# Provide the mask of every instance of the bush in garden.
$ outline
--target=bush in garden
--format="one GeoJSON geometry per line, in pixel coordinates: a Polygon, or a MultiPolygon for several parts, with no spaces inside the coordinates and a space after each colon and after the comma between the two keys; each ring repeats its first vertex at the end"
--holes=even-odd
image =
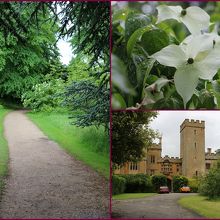
{"type": "Polygon", "coordinates": [[[161,174],[162,175],[156,175],[152,176],[151,181],[152,179],[152,183],[154,187],[155,191],[158,191],[161,185],[162,186],[166,186],[167,184],[167,180],[166,176],[161,174]]]}
{"type": "MultiPolygon", "coordinates": [[[[156,8],[151,4],[146,2],[149,8],[154,9],[148,15],[144,14],[139,8],[142,8],[141,2],[138,8],[128,7],[122,8],[115,3],[113,6],[113,16],[112,21],[113,25],[112,72],[112,105],[114,109],[129,108],[137,109],[141,108],[156,109],[180,109],[185,108],[198,109],[202,108],[209,109],[219,108],[220,106],[220,45],[219,27],[214,19],[215,10],[209,10],[209,14],[201,8],[193,5],[187,8],[187,4],[180,2],[174,6],[170,3],[155,3],[156,8]],[[211,17],[213,23],[209,22],[211,17]]],[[[207,3],[208,6],[213,3],[207,3]]]]}
{"type": "Polygon", "coordinates": [[[219,160],[216,167],[211,169],[201,180],[201,184],[199,186],[199,190],[200,194],[206,196],[210,199],[213,199],[220,198],[220,166],[220,162],[219,160]]]}
{"type": "Polygon", "coordinates": [[[34,85],[32,89],[32,90],[25,92],[22,96],[23,106],[31,109],[35,111],[46,111],[50,112],[56,108],[60,107],[63,101],[62,95],[61,95],[64,91],[64,84],[62,80],[60,79],[54,79],[49,81],[34,85]]]}
{"type": "Polygon", "coordinates": [[[124,193],[126,185],[126,179],[118,175],[113,175],[112,178],[112,193],[113,195],[120,194],[124,193]]]}
{"type": "Polygon", "coordinates": [[[190,187],[191,191],[191,192],[196,193],[198,192],[199,182],[200,182],[198,178],[196,179],[188,179],[188,186],[190,187]]]}
{"type": "Polygon", "coordinates": [[[126,185],[125,192],[128,193],[142,193],[153,192],[153,186],[151,182],[150,176],[143,174],[129,174],[125,175],[119,175],[126,179],[126,185]]]}
{"type": "Polygon", "coordinates": [[[186,177],[182,176],[174,176],[173,179],[173,188],[174,192],[179,192],[179,189],[184,186],[187,186],[188,184],[188,179],[186,177]]]}

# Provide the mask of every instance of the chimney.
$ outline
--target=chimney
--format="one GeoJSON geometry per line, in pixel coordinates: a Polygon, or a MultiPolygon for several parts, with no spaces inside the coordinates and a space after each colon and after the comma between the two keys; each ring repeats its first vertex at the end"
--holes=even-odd
{"type": "Polygon", "coordinates": [[[208,152],[208,155],[211,155],[211,148],[207,148],[208,152]]]}

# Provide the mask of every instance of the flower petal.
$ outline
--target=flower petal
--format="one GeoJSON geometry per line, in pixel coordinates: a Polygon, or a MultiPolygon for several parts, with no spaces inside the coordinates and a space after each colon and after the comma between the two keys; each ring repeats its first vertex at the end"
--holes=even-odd
{"type": "Polygon", "coordinates": [[[176,68],[180,66],[185,62],[186,62],[186,57],[183,51],[180,46],[174,45],[169,45],[158,52],[150,56],[156,59],[159,63],[163,65],[172,67],[176,67],[176,68]]]}
{"type": "Polygon", "coordinates": [[[201,30],[208,29],[210,21],[210,17],[204,10],[199,7],[195,6],[192,6],[186,9],[186,15],[181,17],[181,20],[186,26],[190,32],[191,33],[195,35],[201,33],[201,30]]]}
{"type": "Polygon", "coordinates": [[[217,72],[220,67],[220,46],[218,45],[217,47],[213,49],[206,55],[204,59],[198,62],[195,62],[194,67],[200,72],[199,77],[199,78],[209,80],[211,80],[217,72]]]}
{"type": "Polygon", "coordinates": [[[174,19],[178,21],[180,21],[180,14],[182,10],[182,7],[180,6],[171,6],[161,5],[157,7],[158,13],[158,18],[157,23],[159,23],[165,20],[170,19],[174,19]]]}
{"type": "Polygon", "coordinates": [[[184,108],[185,108],[188,101],[189,101],[193,94],[198,84],[199,76],[198,78],[199,72],[193,65],[185,65],[179,68],[178,68],[174,76],[174,80],[175,86],[177,91],[183,99],[184,104],[184,108]]]}
{"type": "Polygon", "coordinates": [[[195,35],[197,36],[192,35],[188,36],[181,44],[181,48],[185,51],[187,57],[195,59],[197,55],[201,52],[208,50],[213,49],[213,41],[215,40],[216,36],[217,35],[211,34],[201,34],[199,35],[195,35]]]}

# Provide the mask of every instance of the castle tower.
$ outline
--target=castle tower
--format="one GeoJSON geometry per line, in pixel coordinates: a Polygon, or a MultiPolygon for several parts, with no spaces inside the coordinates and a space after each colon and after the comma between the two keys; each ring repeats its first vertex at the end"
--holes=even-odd
{"type": "Polygon", "coordinates": [[[191,178],[205,173],[205,121],[201,121],[201,122],[198,120],[194,121],[194,120],[185,119],[183,123],[181,124],[180,129],[180,156],[182,159],[182,175],[191,178]]]}

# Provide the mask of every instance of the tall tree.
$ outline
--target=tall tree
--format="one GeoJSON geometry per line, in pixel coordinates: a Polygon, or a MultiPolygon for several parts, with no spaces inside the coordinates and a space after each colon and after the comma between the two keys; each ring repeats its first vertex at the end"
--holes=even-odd
{"type": "Polygon", "coordinates": [[[13,98],[19,100],[25,91],[31,89],[33,85],[37,84],[43,80],[43,75],[47,73],[50,64],[54,63],[59,61],[59,55],[58,50],[55,44],[56,40],[56,33],[58,26],[50,22],[45,23],[45,19],[49,19],[50,15],[48,10],[38,14],[38,18],[32,21],[31,25],[26,27],[26,22],[27,24],[36,4],[36,3],[23,4],[17,3],[0,3],[1,13],[0,17],[3,21],[0,26],[1,57],[0,60],[0,91],[1,97],[13,98]]]}
{"type": "Polygon", "coordinates": [[[154,139],[157,137],[157,133],[149,127],[149,123],[155,118],[157,117],[157,112],[140,112],[131,111],[127,112],[113,112],[112,119],[112,159],[113,165],[118,165],[118,166],[122,165],[127,162],[132,161],[136,162],[140,160],[143,156],[144,150],[152,144],[154,139]]]}
{"type": "Polygon", "coordinates": [[[109,125],[110,91],[109,87],[110,71],[110,51],[109,47],[110,25],[110,2],[82,2],[78,3],[71,2],[67,3],[64,3],[60,6],[64,8],[61,12],[61,36],[71,36],[72,38],[71,42],[74,52],[86,55],[89,65],[84,67],[89,72],[89,76],[95,80],[82,80],[79,82],[73,82],[67,89],[66,96],[73,111],[75,110],[80,111],[80,114],[72,116],[77,118],[75,124],[82,126],[99,125],[104,124],[107,129],[109,125]]]}

